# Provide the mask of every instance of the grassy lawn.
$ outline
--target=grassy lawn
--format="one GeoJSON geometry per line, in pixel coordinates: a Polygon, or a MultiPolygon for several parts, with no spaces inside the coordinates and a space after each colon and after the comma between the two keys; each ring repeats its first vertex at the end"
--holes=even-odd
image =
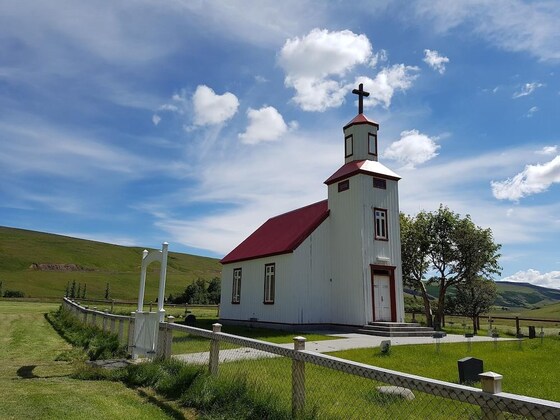
{"type": "Polygon", "coordinates": [[[2,392],[0,400],[0,419],[67,419],[117,418],[152,419],[167,419],[172,418],[155,405],[149,403],[136,392],[119,383],[73,380],[69,376],[75,368],[71,362],[55,361],[58,355],[70,350],[71,346],[61,339],[44,318],[44,313],[57,309],[59,304],[50,304],[0,301],[0,388],[2,392]]]}
{"type": "Polygon", "coordinates": [[[469,356],[484,360],[484,371],[492,371],[503,375],[503,391],[507,392],[556,401],[560,401],[560,389],[558,385],[560,370],[558,366],[558,356],[560,352],[560,339],[556,337],[546,337],[542,345],[540,339],[530,340],[524,339],[520,350],[518,341],[507,341],[499,342],[496,350],[493,342],[484,342],[472,343],[471,351],[467,351],[467,345],[462,343],[442,343],[438,354],[434,345],[392,346],[390,356],[383,355],[376,349],[357,349],[333,353],[335,356],[372,365],[450,382],[458,382],[457,360],[469,356]]]}

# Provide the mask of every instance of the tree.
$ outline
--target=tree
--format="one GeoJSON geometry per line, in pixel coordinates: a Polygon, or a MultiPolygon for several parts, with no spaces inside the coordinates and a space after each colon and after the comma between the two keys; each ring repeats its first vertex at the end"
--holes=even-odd
{"type": "Polygon", "coordinates": [[[4,296],[3,295],[3,281],[0,281],[0,297],[4,296]]]}
{"type": "Polygon", "coordinates": [[[480,315],[488,312],[495,300],[497,295],[497,288],[494,282],[483,277],[478,276],[460,285],[456,289],[456,294],[454,299],[455,307],[455,313],[466,316],[472,319],[473,325],[473,331],[475,335],[479,329],[478,320],[480,315]]]}
{"type": "Polygon", "coordinates": [[[402,273],[404,285],[418,291],[422,297],[427,326],[433,327],[433,316],[429,296],[426,289],[426,285],[425,276],[429,268],[429,262],[428,258],[430,246],[428,231],[428,223],[424,213],[420,213],[416,218],[400,213],[401,242],[402,264],[402,273]]]}
{"type": "Polygon", "coordinates": [[[108,281],[106,284],[105,294],[104,296],[105,300],[109,300],[110,292],[110,285],[108,281]]]}
{"type": "Polygon", "coordinates": [[[199,278],[194,282],[187,286],[183,294],[185,303],[192,304],[208,304],[208,299],[207,292],[204,279],[199,278]]]}
{"type": "Polygon", "coordinates": [[[220,303],[221,291],[221,279],[218,277],[214,277],[209,283],[207,290],[209,304],[218,304],[220,303]]]}
{"type": "Polygon", "coordinates": [[[84,286],[82,293],[81,299],[82,297],[82,299],[86,299],[87,283],[85,283],[84,286]]]}
{"type": "Polygon", "coordinates": [[[67,297],[68,298],[70,294],[70,284],[68,280],[65,291],[65,297],[67,297]]]}
{"type": "Polygon", "coordinates": [[[70,298],[73,299],[76,297],[76,282],[77,281],[73,280],[70,291],[70,298]]]}
{"type": "Polygon", "coordinates": [[[449,287],[454,285],[458,287],[478,276],[490,277],[494,274],[499,274],[501,269],[498,264],[500,245],[494,243],[491,229],[483,229],[475,225],[468,214],[464,219],[446,207],[441,204],[437,212],[427,213],[429,222],[428,229],[430,245],[429,258],[432,270],[436,273],[429,281],[439,285],[438,304],[434,322],[437,328],[445,325],[444,311],[446,294],[449,287]]]}
{"type": "Polygon", "coordinates": [[[81,296],[81,283],[78,283],[78,286],[76,294],[76,298],[80,298],[81,296]]]}

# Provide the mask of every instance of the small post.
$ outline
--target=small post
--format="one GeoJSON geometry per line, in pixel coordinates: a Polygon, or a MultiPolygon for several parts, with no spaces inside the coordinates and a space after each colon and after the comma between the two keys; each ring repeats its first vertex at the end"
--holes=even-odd
{"type": "MultiPolygon", "coordinates": [[[[493,394],[502,393],[502,382],[503,376],[499,374],[490,371],[478,375],[481,382],[482,390],[487,393],[493,394]]],[[[500,420],[504,419],[503,413],[498,409],[494,407],[481,406],[482,414],[482,419],[500,420]]]]}
{"type": "Polygon", "coordinates": [[[544,339],[544,331],[543,326],[541,326],[540,337],[541,341],[541,345],[543,345],[544,339]]]}
{"type": "Polygon", "coordinates": [[[168,324],[166,325],[167,333],[165,337],[164,348],[164,352],[163,356],[167,359],[171,358],[172,351],[172,347],[173,331],[170,327],[170,324],[173,324],[174,322],[175,317],[171,316],[168,316],[168,324]]]}
{"type": "MultiPolygon", "coordinates": [[[[292,359],[292,418],[298,418],[303,414],[305,406],[305,362],[301,360],[292,359]]],[[[294,346],[294,350],[299,351],[305,350],[305,346],[306,338],[299,336],[293,338],[294,346]]]]}
{"type": "MultiPolygon", "coordinates": [[[[211,339],[210,347],[209,366],[209,373],[215,376],[218,374],[219,358],[219,341],[216,337],[211,339]]],[[[212,324],[212,329],[214,334],[220,333],[222,325],[218,323],[212,324]]]]}
{"type": "Polygon", "coordinates": [[[128,345],[128,353],[131,354],[133,353],[134,343],[134,332],[135,322],[134,318],[135,312],[133,312],[132,311],[130,321],[129,319],[128,337],[127,341],[128,345]]]}
{"type": "Polygon", "coordinates": [[[123,344],[124,334],[124,322],[123,318],[119,318],[118,335],[118,339],[119,343],[123,344]]]}
{"type": "Polygon", "coordinates": [[[517,335],[521,334],[520,325],[519,317],[517,316],[515,317],[516,329],[516,333],[517,335]]]}

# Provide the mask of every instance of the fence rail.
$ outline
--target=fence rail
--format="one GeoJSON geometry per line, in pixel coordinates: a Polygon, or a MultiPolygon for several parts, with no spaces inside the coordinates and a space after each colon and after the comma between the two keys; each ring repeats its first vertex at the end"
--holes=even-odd
{"type": "MultiPolygon", "coordinates": [[[[293,349],[280,345],[221,332],[221,324],[213,324],[213,331],[173,323],[171,318],[168,322],[160,322],[158,340],[158,357],[170,358],[174,333],[188,334],[187,339],[207,340],[207,351],[199,356],[208,364],[208,370],[218,377],[229,372],[234,365],[253,374],[257,366],[265,373],[257,375],[261,381],[265,375],[282,377],[284,382],[291,380],[291,408],[293,417],[299,417],[308,406],[315,401],[318,405],[318,413],[330,413],[319,416],[329,418],[334,403],[342,412],[335,412],[334,417],[359,418],[368,413],[368,417],[380,416],[370,411],[375,403],[370,401],[372,397],[368,396],[365,403],[361,399],[359,404],[370,404],[365,411],[359,411],[358,403],[332,401],[337,395],[337,388],[342,389],[345,385],[358,387],[352,397],[358,399],[364,389],[379,389],[378,384],[394,387],[401,393],[410,390],[420,393],[418,401],[403,401],[397,404],[392,400],[377,401],[377,409],[387,410],[382,416],[400,416],[424,418],[435,418],[442,416],[449,418],[472,418],[479,417],[493,419],[515,416],[526,418],[560,419],[560,403],[556,402],[501,392],[501,375],[490,372],[481,375],[482,389],[399,372],[305,350],[305,338],[295,336],[293,349]],[[220,357],[221,342],[238,347],[237,354],[245,354],[244,358],[220,357]],[[276,358],[280,361],[277,373],[271,375],[271,366],[263,364],[276,358]],[[330,389],[321,388],[324,376],[334,381],[330,389]],[[452,412],[442,412],[442,406],[449,406],[443,401],[453,401],[452,412]],[[319,389],[334,396],[322,400],[317,395],[319,389]],[[251,365],[247,365],[247,356],[251,351],[256,352],[251,365]],[[315,366],[323,370],[318,373],[312,369],[306,371],[306,365],[315,366]],[[290,368],[286,360],[291,360],[291,375],[286,377],[285,370],[290,368]],[[358,385],[352,378],[362,378],[358,385]],[[434,410],[438,413],[435,417],[434,410]]],[[[89,315],[101,316],[105,319],[128,319],[129,323],[134,322],[131,317],[116,316],[85,308],[65,298],[63,305],[86,323],[89,315]]],[[[224,354],[231,350],[221,350],[224,354]]]]}

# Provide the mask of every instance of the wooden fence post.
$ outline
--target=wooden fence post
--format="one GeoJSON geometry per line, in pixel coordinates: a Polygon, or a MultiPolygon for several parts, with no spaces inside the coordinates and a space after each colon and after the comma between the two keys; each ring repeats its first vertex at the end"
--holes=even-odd
{"type": "MultiPolygon", "coordinates": [[[[210,344],[209,367],[209,371],[212,375],[216,376],[218,374],[219,358],[219,351],[220,343],[217,338],[212,338],[210,344]]],[[[216,323],[212,325],[212,329],[214,334],[222,332],[221,331],[222,324],[216,323]]]]}
{"type": "MultiPolygon", "coordinates": [[[[481,381],[482,391],[492,394],[500,393],[502,390],[502,382],[503,376],[499,374],[492,372],[486,372],[478,375],[481,381]]],[[[481,406],[482,418],[486,420],[500,420],[504,419],[504,415],[499,409],[492,407],[485,406],[481,406]]]]}
{"type": "MultiPolygon", "coordinates": [[[[298,418],[303,414],[305,407],[305,363],[306,362],[294,359],[292,361],[292,418],[298,418]]],[[[305,337],[298,336],[293,338],[294,344],[294,350],[300,351],[301,350],[305,350],[305,337]]]]}

